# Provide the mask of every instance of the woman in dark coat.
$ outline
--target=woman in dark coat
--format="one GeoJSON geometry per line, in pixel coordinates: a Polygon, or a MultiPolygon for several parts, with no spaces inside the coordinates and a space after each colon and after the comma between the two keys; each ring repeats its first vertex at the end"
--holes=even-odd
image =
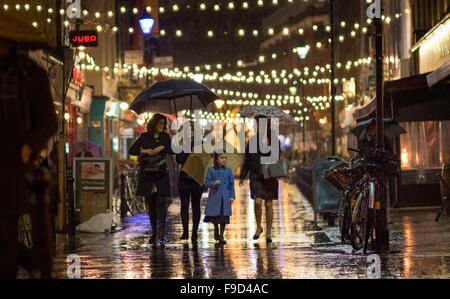
{"type": "MultiPolygon", "coordinates": [[[[259,119],[264,118],[261,116],[256,118],[256,127],[257,135],[252,136],[246,146],[245,157],[240,176],[240,181],[239,185],[242,186],[245,178],[249,173],[251,198],[255,200],[254,209],[257,227],[253,239],[257,240],[263,231],[261,224],[262,218],[262,203],[264,199],[266,214],[266,243],[272,243],[271,234],[273,215],[273,209],[272,200],[278,200],[278,192],[279,184],[277,179],[264,179],[261,169],[261,156],[268,157],[270,156],[270,151],[266,154],[261,153],[260,148],[259,141],[259,119]],[[257,149],[257,153],[249,153],[249,144],[252,144],[251,138],[256,138],[257,149]]],[[[267,131],[267,144],[272,145],[270,127],[267,131]]],[[[273,142],[278,142],[279,148],[280,149],[279,139],[273,142]]]]}
{"type": "MultiPolygon", "coordinates": [[[[165,233],[166,201],[170,203],[171,192],[169,175],[167,170],[156,175],[147,173],[140,168],[139,178],[138,182],[137,195],[145,197],[149,207],[149,215],[152,228],[152,234],[149,242],[153,244],[158,236],[157,232],[159,231],[159,238],[161,242],[166,242],[165,233]]],[[[167,120],[165,116],[160,114],[154,114],[147,125],[147,132],[141,134],[139,138],[133,143],[129,150],[130,155],[140,156],[140,159],[146,156],[160,155],[163,160],[166,154],[174,154],[171,145],[171,138],[165,131],[167,120]]]]}
{"type": "MultiPolygon", "coordinates": [[[[181,208],[180,212],[182,220],[183,232],[182,236],[179,238],[182,240],[187,240],[189,232],[189,206],[192,202],[192,232],[191,241],[196,244],[198,237],[197,233],[201,215],[201,208],[200,210],[201,199],[203,192],[203,187],[197,183],[194,179],[184,172],[185,171],[180,170],[178,187],[181,204],[181,208]]],[[[181,153],[176,155],[176,160],[180,165],[181,170],[191,153],[181,153]]],[[[190,137],[192,141],[191,144],[191,150],[193,150],[194,144],[194,127],[195,125],[192,121],[190,125],[191,129],[191,133],[190,137]]]]}

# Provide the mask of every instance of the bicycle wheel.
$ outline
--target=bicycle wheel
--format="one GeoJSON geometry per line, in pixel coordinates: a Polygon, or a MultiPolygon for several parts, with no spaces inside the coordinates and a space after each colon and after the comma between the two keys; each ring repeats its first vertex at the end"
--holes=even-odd
{"type": "Polygon", "coordinates": [[[145,198],[144,200],[144,198],[139,196],[140,197],[135,197],[135,201],[134,199],[135,205],[135,209],[137,213],[142,213],[146,212],[145,198]]]}
{"type": "Polygon", "coordinates": [[[355,205],[354,209],[358,209],[352,213],[356,213],[356,220],[353,222],[352,220],[351,231],[351,244],[355,250],[360,250],[363,246],[365,238],[364,230],[365,226],[365,217],[368,203],[367,196],[367,192],[364,192],[361,199],[360,203],[355,205]]]}
{"type": "Polygon", "coordinates": [[[373,216],[374,210],[368,207],[367,206],[366,210],[364,222],[365,222],[364,227],[364,240],[363,253],[365,254],[367,251],[369,240],[372,235],[373,231],[373,216]]]}
{"type": "Polygon", "coordinates": [[[348,193],[344,192],[345,193],[341,195],[339,203],[338,218],[339,227],[341,235],[341,242],[344,243],[348,239],[349,231],[349,220],[350,214],[348,200],[348,193]]]}

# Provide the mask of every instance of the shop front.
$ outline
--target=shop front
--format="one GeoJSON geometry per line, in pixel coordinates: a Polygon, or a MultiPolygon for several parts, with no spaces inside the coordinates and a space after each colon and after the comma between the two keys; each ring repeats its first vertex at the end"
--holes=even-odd
{"type": "Polygon", "coordinates": [[[88,129],[90,114],[90,108],[92,100],[93,89],[88,86],[80,82],[82,81],[71,80],[67,94],[66,99],[69,104],[67,106],[66,118],[67,130],[66,128],[67,136],[67,140],[69,151],[69,156],[68,160],[69,166],[72,166],[73,159],[79,151],[78,144],[89,139],[88,129]]]}
{"type": "Polygon", "coordinates": [[[450,44],[450,15],[447,15],[444,19],[425,35],[412,49],[416,68],[419,74],[414,76],[394,81],[386,82],[385,87],[385,104],[388,111],[400,124],[407,132],[399,137],[397,141],[396,152],[400,153],[401,163],[401,176],[399,180],[398,197],[398,206],[409,206],[440,205],[440,197],[439,178],[436,174],[440,172],[443,164],[450,162],[450,44]]]}

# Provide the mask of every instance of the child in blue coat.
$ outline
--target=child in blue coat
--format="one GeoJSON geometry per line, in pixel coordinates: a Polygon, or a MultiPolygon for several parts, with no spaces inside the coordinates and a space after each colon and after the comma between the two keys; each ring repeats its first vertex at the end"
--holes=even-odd
{"type": "Polygon", "coordinates": [[[210,222],[214,224],[214,236],[220,245],[227,244],[223,237],[226,225],[229,224],[229,219],[232,214],[231,205],[235,198],[234,176],[230,168],[225,166],[227,158],[226,154],[222,154],[214,153],[214,167],[210,167],[207,173],[205,185],[210,188],[205,214],[204,222],[210,222]],[[219,231],[219,225],[220,227],[220,234],[219,231]]]}

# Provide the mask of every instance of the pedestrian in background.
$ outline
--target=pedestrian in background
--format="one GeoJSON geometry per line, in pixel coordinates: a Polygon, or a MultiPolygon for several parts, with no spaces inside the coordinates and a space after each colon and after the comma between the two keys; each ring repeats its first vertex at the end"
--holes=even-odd
{"type": "MultiPolygon", "coordinates": [[[[0,147],[0,155],[3,159],[0,177],[0,189],[2,193],[0,200],[0,278],[15,278],[17,273],[19,260],[19,245],[17,239],[17,229],[19,216],[30,212],[30,203],[27,197],[24,177],[26,169],[26,165],[39,156],[40,152],[46,145],[51,136],[56,133],[58,126],[55,110],[52,100],[47,73],[28,57],[20,53],[14,42],[0,38],[0,129],[5,146],[0,147]]],[[[44,260],[44,257],[37,256],[38,259],[44,260]]],[[[51,273],[45,273],[47,277],[51,273]]]]}
{"type": "Polygon", "coordinates": [[[142,133],[136,141],[131,146],[129,150],[130,155],[139,156],[139,176],[137,192],[137,196],[144,196],[147,202],[149,209],[149,216],[152,228],[152,234],[148,243],[154,243],[159,236],[160,243],[165,243],[167,240],[165,236],[165,230],[166,212],[167,208],[166,203],[171,201],[171,187],[166,158],[166,154],[174,154],[171,145],[171,140],[169,135],[165,131],[167,124],[167,118],[161,114],[154,114],[147,124],[147,132],[142,133]]]}
{"type": "Polygon", "coordinates": [[[235,199],[235,194],[234,177],[232,171],[229,167],[226,167],[227,156],[223,153],[214,153],[214,166],[209,168],[206,177],[205,186],[210,188],[205,214],[204,222],[210,222],[214,224],[214,238],[218,241],[218,245],[222,245],[226,244],[224,237],[225,226],[230,223],[230,217],[232,214],[231,204],[235,199]]]}
{"type": "Polygon", "coordinates": [[[93,157],[92,153],[88,150],[87,149],[85,144],[81,142],[79,152],[77,153],[75,157],[93,157]]]}
{"type": "MultiPolygon", "coordinates": [[[[264,116],[256,116],[256,129],[257,134],[250,137],[249,141],[246,146],[245,157],[241,172],[239,185],[242,186],[245,178],[249,173],[250,183],[251,198],[255,200],[254,209],[257,227],[253,239],[257,240],[263,231],[261,224],[262,220],[262,203],[264,200],[266,212],[266,243],[272,243],[271,233],[273,218],[273,200],[278,200],[278,191],[279,185],[278,180],[270,178],[271,179],[264,179],[261,168],[261,157],[265,156],[269,157],[271,153],[262,154],[261,152],[259,141],[260,127],[260,119],[264,118],[268,119],[264,116]],[[256,153],[249,153],[249,144],[254,142],[253,138],[256,138],[257,149],[256,153]]],[[[281,152],[279,140],[271,140],[271,133],[270,128],[268,128],[265,140],[267,146],[273,142],[278,142],[279,146],[279,152],[281,152]]],[[[267,123],[270,123],[269,119],[267,123]]]]}
{"type": "MultiPolygon", "coordinates": [[[[180,212],[182,220],[183,232],[182,236],[179,238],[182,240],[187,240],[189,233],[189,205],[192,204],[192,234],[191,239],[192,243],[197,243],[198,235],[197,233],[200,221],[201,213],[200,203],[203,192],[203,187],[195,181],[195,180],[182,170],[180,170],[178,187],[181,204],[180,212]]],[[[176,159],[182,169],[183,167],[189,157],[190,153],[185,153],[183,152],[176,155],[176,159]]],[[[195,123],[191,121],[190,126],[191,129],[189,138],[191,145],[191,151],[194,147],[194,129],[195,123]]]]}

